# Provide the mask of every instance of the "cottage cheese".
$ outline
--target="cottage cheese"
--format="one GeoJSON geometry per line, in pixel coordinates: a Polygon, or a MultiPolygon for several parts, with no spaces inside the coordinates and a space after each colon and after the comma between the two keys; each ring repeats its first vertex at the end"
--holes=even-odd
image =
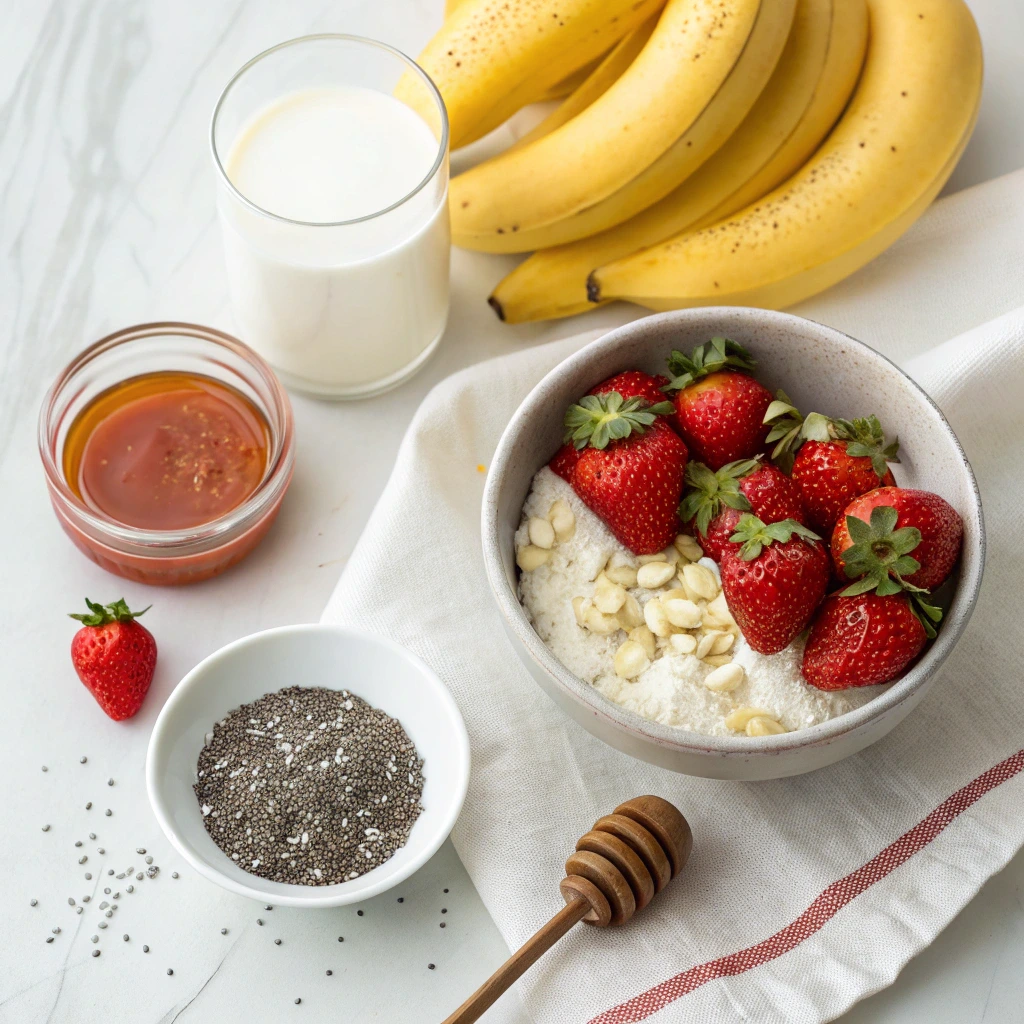
{"type": "MultiPolygon", "coordinates": [[[[867,702],[884,689],[881,685],[836,692],[820,691],[804,682],[801,672],[803,637],[776,655],[766,656],[753,651],[740,636],[730,654],[744,669],[744,681],[733,692],[713,692],[703,685],[712,668],[691,654],[680,654],[660,639],[655,659],[636,679],[621,679],[612,668],[615,652],[627,637],[621,630],[605,637],[580,627],[571,602],[577,597],[593,597],[596,579],[612,558],[637,565],[637,560],[612,536],[601,520],[582,503],[570,486],[545,466],[535,476],[515,541],[517,549],[529,543],[528,520],[532,517],[545,518],[556,500],[566,501],[577,518],[574,536],[554,546],[546,563],[520,576],[519,596],[538,634],[564,666],[613,701],[651,721],[709,735],[736,735],[725,724],[725,717],[737,707],[751,706],[768,710],[789,732],[829,720],[867,702]]],[[[641,605],[679,583],[670,582],[658,592],[636,587],[628,591],[641,605]]],[[[706,557],[699,562],[717,572],[717,565],[706,557]]]]}

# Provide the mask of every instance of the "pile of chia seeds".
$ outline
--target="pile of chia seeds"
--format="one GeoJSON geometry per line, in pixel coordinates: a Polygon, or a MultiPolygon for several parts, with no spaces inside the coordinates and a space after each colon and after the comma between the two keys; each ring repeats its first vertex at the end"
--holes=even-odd
{"type": "Polygon", "coordinates": [[[248,872],[274,881],[308,885],[330,885],[356,878],[388,860],[405,842],[422,809],[423,762],[400,722],[347,691],[290,686],[233,711],[215,725],[198,760],[195,789],[207,831],[220,849],[248,872]]]}

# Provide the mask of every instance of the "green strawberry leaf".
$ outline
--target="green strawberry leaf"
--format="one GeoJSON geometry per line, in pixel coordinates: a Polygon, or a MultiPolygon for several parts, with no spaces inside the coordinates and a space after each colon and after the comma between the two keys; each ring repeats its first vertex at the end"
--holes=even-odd
{"type": "Polygon", "coordinates": [[[659,415],[667,415],[675,410],[670,401],[652,404],[639,396],[624,400],[619,392],[613,391],[599,395],[586,395],[567,410],[563,422],[565,429],[564,440],[581,450],[589,446],[603,450],[611,441],[625,439],[634,433],[642,434],[655,423],[659,415]]]}
{"type": "Polygon", "coordinates": [[[822,539],[817,534],[793,519],[787,519],[777,523],[767,524],[751,513],[745,513],[740,517],[735,532],[729,537],[730,541],[741,545],[739,555],[742,560],[748,561],[757,558],[765,547],[775,542],[786,543],[795,536],[811,544],[822,539]]]}
{"type": "Polygon", "coordinates": [[[123,598],[104,606],[91,601],[86,597],[85,602],[90,610],[88,614],[82,613],[68,613],[70,617],[88,626],[100,626],[115,622],[130,622],[144,614],[153,606],[151,605],[140,611],[132,612],[123,598]]]}
{"type": "Polygon", "coordinates": [[[733,369],[748,373],[754,373],[756,362],[747,350],[737,343],[717,335],[704,344],[696,346],[689,357],[678,350],[673,350],[668,359],[669,383],[661,389],[672,395],[705,376],[724,369],[733,369]]]}
{"type": "Polygon", "coordinates": [[[696,521],[696,527],[701,536],[706,536],[710,523],[719,513],[723,504],[740,511],[751,511],[750,503],[740,490],[739,481],[757,468],[761,464],[755,459],[733,461],[714,472],[703,463],[692,462],[687,465],[684,481],[689,489],[680,504],[678,513],[683,522],[696,521]]]}

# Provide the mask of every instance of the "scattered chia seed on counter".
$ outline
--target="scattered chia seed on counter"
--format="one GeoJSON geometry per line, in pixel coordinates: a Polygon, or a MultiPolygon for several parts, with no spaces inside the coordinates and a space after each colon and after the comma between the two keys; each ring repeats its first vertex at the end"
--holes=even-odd
{"type": "Polygon", "coordinates": [[[195,792],[208,833],[221,850],[247,872],[275,881],[308,885],[329,885],[354,879],[387,861],[405,842],[422,809],[423,763],[400,722],[347,691],[291,686],[236,709],[215,725],[198,759],[195,792]]]}

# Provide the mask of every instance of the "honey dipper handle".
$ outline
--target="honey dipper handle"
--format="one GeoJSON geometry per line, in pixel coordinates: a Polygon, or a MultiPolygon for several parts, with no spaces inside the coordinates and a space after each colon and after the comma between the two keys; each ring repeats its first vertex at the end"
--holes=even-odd
{"type": "Polygon", "coordinates": [[[591,906],[584,898],[573,898],[540,929],[517,951],[472,995],[455,1011],[444,1020],[443,1024],[470,1024],[475,1021],[556,942],[591,911],[591,906]]]}

